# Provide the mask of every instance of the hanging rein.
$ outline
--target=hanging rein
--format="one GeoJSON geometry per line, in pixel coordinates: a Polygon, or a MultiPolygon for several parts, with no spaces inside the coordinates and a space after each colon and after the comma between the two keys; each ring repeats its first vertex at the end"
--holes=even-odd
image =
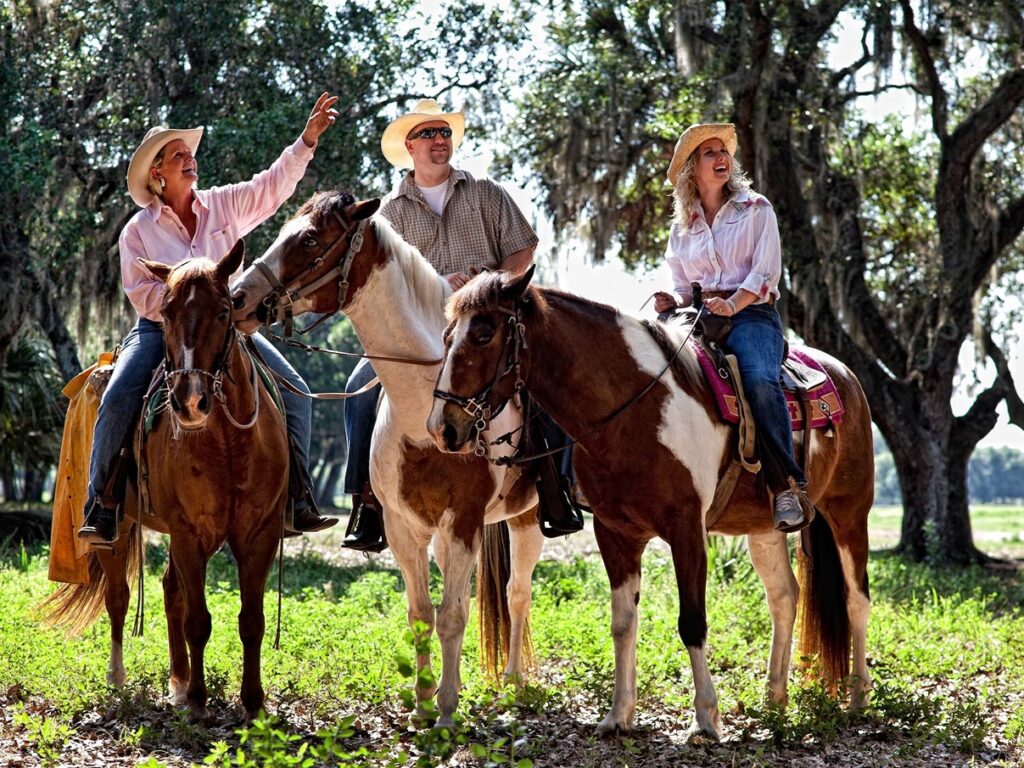
{"type": "MultiPolygon", "coordinates": [[[[457,405],[476,420],[477,439],[474,451],[475,455],[485,457],[495,465],[512,465],[529,463],[537,459],[563,452],[606,427],[647,394],[670,368],[691,336],[706,308],[701,306],[688,332],[659,373],[650,380],[639,392],[600,421],[591,429],[579,437],[570,440],[566,445],[524,456],[518,449],[513,455],[491,458],[488,448],[511,440],[517,432],[528,428],[530,419],[525,418],[519,427],[488,442],[483,435],[491,420],[497,416],[509,401],[526,388],[521,369],[521,350],[527,348],[525,325],[522,320],[522,306],[530,301],[525,295],[516,304],[514,310],[499,309],[508,316],[509,332],[506,336],[505,347],[491,382],[473,396],[461,397],[440,389],[435,389],[433,394],[437,398],[457,405]],[[490,400],[491,396],[497,386],[508,376],[514,373],[515,377],[512,394],[495,408],[490,400]]],[[[520,445],[528,444],[526,440],[521,440],[520,445]]]]}

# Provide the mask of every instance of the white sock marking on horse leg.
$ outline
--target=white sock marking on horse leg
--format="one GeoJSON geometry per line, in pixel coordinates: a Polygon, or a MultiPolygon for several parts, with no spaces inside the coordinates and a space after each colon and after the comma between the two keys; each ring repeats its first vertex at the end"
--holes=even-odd
{"type": "Polygon", "coordinates": [[[510,633],[509,652],[504,676],[507,681],[518,681],[522,675],[523,650],[525,629],[532,603],[532,575],[543,546],[543,538],[538,525],[532,525],[527,528],[510,528],[511,575],[506,589],[510,618],[510,633]]]}
{"type": "MultiPolygon", "coordinates": [[[[462,542],[449,539],[446,545],[447,557],[442,600],[437,612],[436,628],[442,647],[442,674],[437,698],[440,715],[437,726],[450,727],[454,725],[453,715],[457,707],[461,684],[460,663],[462,646],[469,612],[470,580],[474,567],[479,540],[478,534],[475,548],[468,548],[462,542]]],[[[450,530],[439,530],[440,536],[450,537],[450,530]]]]}
{"type": "Polygon", "coordinates": [[[123,662],[123,651],[122,644],[115,641],[111,641],[110,652],[107,669],[106,680],[107,684],[116,687],[121,687],[125,684],[126,678],[126,674],[123,662]]]}
{"type": "Polygon", "coordinates": [[[717,696],[707,664],[705,651],[705,647],[688,647],[686,647],[690,658],[695,690],[694,704],[695,712],[695,722],[691,732],[690,737],[700,734],[707,736],[717,741],[720,737],[721,727],[717,696]]]}
{"type": "Polygon", "coordinates": [[[772,623],[772,637],[768,668],[768,693],[772,702],[784,707],[788,702],[787,687],[791,658],[793,631],[799,593],[799,587],[791,567],[785,535],[777,531],[765,534],[748,534],[748,548],[753,565],[763,583],[772,623]]]}
{"type": "Polygon", "coordinates": [[[850,625],[852,658],[851,707],[860,708],[867,705],[869,695],[872,685],[866,659],[866,644],[867,628],[870,611],[870,601],[862,591],[856,575],[856,569],[849,548],[838,546],[838,550],[847,587],[847,607],[850,625]]]}
{"type": "Polygon", "coordinates": [[[611,628],[615,652],[615,684],[612,708],[596,729],[597,735],[631,730],[636,706],[636,645],[638,626],[638,605],[641,582],[640,573],[630,574],[623,583],[612,591],[612,617],[611,628]]]}

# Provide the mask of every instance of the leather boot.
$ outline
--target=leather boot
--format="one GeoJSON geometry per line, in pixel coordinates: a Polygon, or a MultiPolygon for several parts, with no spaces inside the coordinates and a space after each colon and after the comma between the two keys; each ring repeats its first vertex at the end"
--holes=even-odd
{"type": "Polygon", "coordinates": [[[342,546],[358,551],[379,553],[387,548],[387,543],[380,506],[368,482],[364,487],[362,493],[352,494],[352,511],[342,546]]]}
{"type": "Polygon", "coordinates": [[[117,541],[119,535],[118,514],[116,508],[104,507],[99,497],[95,497],[87,511],[83,525],[77,533],[77,537],[97,548],[112,549],[113,543],[117,541]]]}
{"type": "Polygon", "coordinates": [[[582,530],[584,526],[582,514],[573,504],[569,493],[570,489],[567,479],[557,473],[552,457],[548,456],[537,459],[538,467],[537,489],[539,502],[538,517],[542,533],[545,537],[552,538],[570,534],[582,530]]]}
{"type": "Polygon", "coordinates": [[[286,520],[285,529],[287,533],[309,533],[324,530],[337,524],[339,518],[321,516],[311,492],[308,488],[303,487],[300,495],[291,500],[291,520],[286,520]]]}

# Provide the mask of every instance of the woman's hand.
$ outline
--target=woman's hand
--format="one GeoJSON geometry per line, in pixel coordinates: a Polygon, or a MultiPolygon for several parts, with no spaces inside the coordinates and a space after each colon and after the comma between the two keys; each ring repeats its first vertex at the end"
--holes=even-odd
{"type": "Polygon", "coordinates": [[[676,297],[669,293],[659,291],[654,294],[654,308],[656,312],[661,313],[675,308],[679,305],[676,297]]]}
{"type": "Polygon", "coordinates": [[[338,100],[338,96],[330,96],[328,92],[324,92],[320,96],[312,110],[301,137],[304,143],[311,148],[315,146],[320,135],[335,122],[339,114],[333,107],[338,100]]]}
{"type": "Polygon", "coordinates": [[[728,317],[736,314],[737,308],[734,302],[731,298],[726,298],[712,297],[705,300],[704,304],[708,311],[713,314],[728,317]]]}

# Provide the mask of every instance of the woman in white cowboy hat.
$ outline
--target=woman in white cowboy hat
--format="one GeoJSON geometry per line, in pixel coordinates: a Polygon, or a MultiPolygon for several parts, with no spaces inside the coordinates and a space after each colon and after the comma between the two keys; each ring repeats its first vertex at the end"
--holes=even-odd
{"type": "MultiPolygon", "coordinates": [[[[318,98],[301,135],[269,168],[244,182],[203,190],[195,189],[199,176],[195,156],[204,128],[178,130],[157,126],[148,132],[130,160],[126,182],[132,199],[141,209],[125,226],[118,241],[124,290],[138,313],[138,320],[123,342],[117,364],[100,405],[90,463],[89,494],[79,537],[97,546],[107,546],[117,538],[116,499],[104,496],[113,463],[141,409],[143,393],[163,355],[163,338],[160,323],[160,305],[164,287],[138,261],[144,259],[175,265],[191,257],[207,257],[218,261],[238,240],[276,212],[293,191],[304,174],[321,134],[336,120],[335,97],[325,92],[318,98]]],[[[296,447],[307,487],[296,500],[293,527],[299,531],[322,530],[337,521],[319,516],[309,492],[308,454],[311,412],[309,400],[283,390],[288,431],[296,447]]],[[[258,335],[253,338],[270,367],[306,393],[305,383],[268,341],[258,335]]]]}
{"type": "Polygon", "coordinates": [[[768,199],[750,190],[750,182],[734,158],[738,142],[733,124],[702,124],[690,126],[679,138],[667,175],[673,188],[675,212],[666,255],[673,277],[675,293],[655,293],[655,309],[659,312],[693,304],[692,282],[700,285],[706,311],[731,318],[731,330],[724,344],[738,359],[743,386],[756,422],[768,486],[774,495],[774,519],[776,528],[787,532],[798,529],[806,522],[798,496],[806,484],[802,468],[794,461],[790,415],[780,383],[780,369],[784,353],[784,337],[781,321],[775,307],[781,270],[781,249],[776,215],[768,199]]]}

